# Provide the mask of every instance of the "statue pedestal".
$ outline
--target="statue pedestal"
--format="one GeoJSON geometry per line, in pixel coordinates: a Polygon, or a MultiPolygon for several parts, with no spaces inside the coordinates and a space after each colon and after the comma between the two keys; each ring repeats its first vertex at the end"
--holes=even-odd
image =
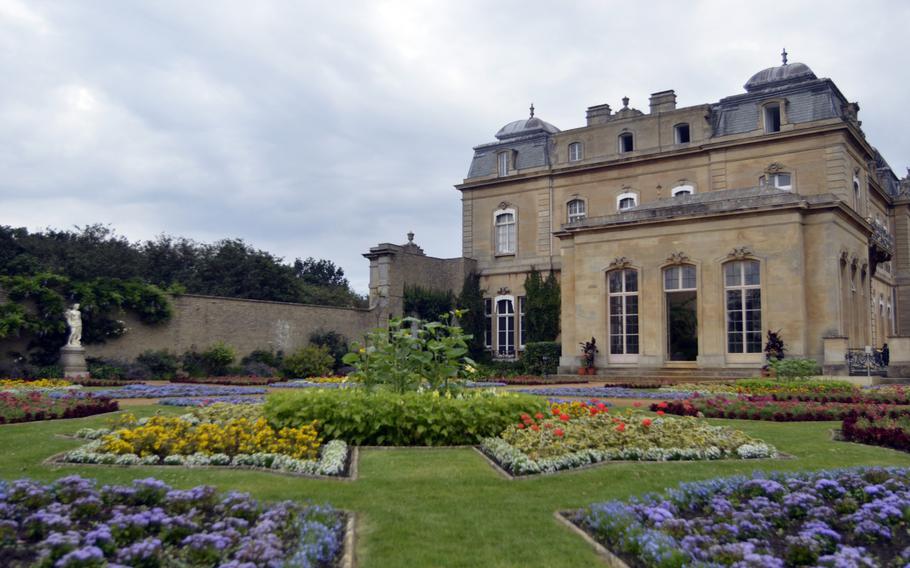
{"type": "Polygon", "coordinates": [[[68,345],[61,348],[60,355],[60,363],[64,371],[64,378],[80,378],[89,376],[85,355],[85,347],[68,345]]]}

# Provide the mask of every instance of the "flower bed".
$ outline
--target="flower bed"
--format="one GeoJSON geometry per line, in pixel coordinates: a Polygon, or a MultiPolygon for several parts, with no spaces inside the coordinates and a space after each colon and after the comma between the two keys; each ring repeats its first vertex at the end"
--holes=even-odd
{"type": "Polygon", "coordinates": [[[282,382],[271,384],[269,388],[277,388],[300,389],[310,388],[333,389],[353,388],[358,386],[358,383],[344,382],[312,382],[308,380],[291,380],[293,381],[282,382]]]}
{"type": "Polygon", "coordinates": [[[621,387],[555,387],[549,388],[518,389],[518,392],[542,396],[565,397],[578,397],[652,399],[684,399],[690,397],[692,393],[683,391],[671,393],[653,390],[640,390],[621,387]]]}
{"type": "Polygon", "coordinates": [[[167,398],[159,400],[158,404],[167,406],[188,407],[203,407],[221,403],[224,404],[261,404],[266,399],[262,396],[244,396],[240,397],[222,396],[217,397],[195,398],[167,398]]]}
{"type": "Polygon", "coordinates": [[[827,380],[804,380],[744,379],[729,383],[697,383],[666,386],[662,390],[673,392],[678,391],[698,392],[704,394],[737,394],[763,396],[777,395],[786,396],[822,397],[843,396],[859,396],[861,391],[857,386],[847,381],[827,380]]]}
{"type": "Polygon", "coordinates": [[[116,387],[146,384],[142,382],[134,380],[106,379],[100,379],[88,377],[83,377],[81,378],[74,378],[72,381],[84,387],[116,387]]]}
{"type": "Polygon", "coordinates": [[[877,408],[873,405],[830,402],[826,403],[792,400],[777,400],[771,396],[740,396],[734,398],[725,396],[707,397],[696,396],[682,401],[670,401],[651,405],[651,410],[661,410],[667,413],[685,416],[703,416],[709,418],[719,418],[776,421],[780,422],[799,421],[822,421],[841,420],[851,412],[871,412],[877,408]]]}
{"type": "Polygon", "coordinates": [[[176,384],[211,384],[226,385],[249,386],[262,386],[282,381],[282,377],[244,376],[235,376],[230,376],[183,377],[171,379],[170,382],[176,384]]]}
{"type": "Polygon", "coordinates": [[[384,390],[373,391],[358,388],[341,390],[321,389],[307,389],[302,391],[276,393],[269,396],[265,404],[265,414],[271,424],[281,427],[291,427],[317,420],[321,431],[328,437],[341,439],[356,445],[423,446],[468,445],[477,443],[481,438],[498,435],[522,413],[544,411],[547,407],[546,402],[537,398],[500,391],[471,390],[455,395],[441,395],[436,392],[418,392],[396,393],[384,390]]]}
{"type": "Polygon", "coordinates": [[[613,501],[596,504],[568,515],[572,521],[633,567],[727,566],[777,568],[788,566],[872,567],[903,566],[910,560],[910,537],[904,512],[910,508],[910,469],[864,469],[792,474],[771,474],[767,477],[738,477],[686,484],[662,494],[650,495],[627,502],[613,501]]]}
{"type": "Polygon", "coordinates": [[[892,410],[879,412],[852,412],[844,417],[841,429],[844,440],[860,443],[887,447],[907,452],[910,451],[910,411],[904,410],[892,410]]]}
{"type": "Polygon", "coordinates": [[[206,385],[182,385],[178,384],[156,385],[138,385],[131,385],[118,389],[96,391],[88,394],[93,397],[122,398],[152,398],[185,397],[236,396],[243,395],[257,395],[266,393],[266,388],[250,387],[241,387],[206,385]]]}
{"type": "Polygon", "coordinates": [[[729,458],[766,458],[778,456],[774,447],[730,428],[712,426],[699,419],[656,416],[630,409],[615,415],[602,403],[584,403],[576,401],[571,403],[553,404],[549,413],[524,414],[518,424],[513,424],[498,437],[482,440],[481,449],[504,469],[515,475],[546,473],[575,468],[598,462],[618,460],[668,461],[675,460],[705,460],[729,458]]]}
{"type": "Polygon", "coordinates": [[[232,418],[222,421],[204,421],[191,415],[179,417],[156,416],[138,421],[128,416],[122,419],[121,426],[114,429],[82,429],[76,434],[94,440],[87,445],[62,455],[58,461],[69,463],[109,464],[120,465],[168,465],[254,467],[308,475],[342,475],[346,467],[348,452],[346,443],[335,440],[324,445],[321,452],[315,422],[296,428],[273,429],[264,418],[232,418]]]}
{"type": "Polygon", "coordinates": [[[62,390],[77,389],[81,387],[67,380],[59,379],[40,379],[34,380],[12,379],[0,379],[0,391],[22,391],[45,390],[62,390]]]}
{"type": "Polygon", "coordinates": [[[505,376],[493,375],[483,379],[486,380],[505,383],[509,385],[547,385],[565,383],[586,383],[590,380],[585,377],[572,377],[552,376],[544,377],[536,375],[527,375],[505,376]]]}
{"type": "Polygon", "coordinates": [[[117,402],[106,398],[86,398],[71,392],[61,393],[57,392],[52,394],[38,391],[30,392],[0,392],[0,424],[6,424],[47,420],[76,418],[117,411],[119,407],[117,402]]]}
{"type": "Polygon", "coordinates": [[[273,566],[304,567],[328,567],[336,565],[343,552],[344,515],[330,506],[302,505],[289,501],[265,505],[243,493],[231,492],[218,495],[213,487],[201,486],[186,490],[176,490],[154,478],[137,480],[128,486],[104,486],[98,489],[93,481],[70,475],[47,485],[28,480],[0,481],[0,528],[4,537],[1,550],[6,565],[70,568],[104,566],[212,566],[262,568],[273,566]]]}

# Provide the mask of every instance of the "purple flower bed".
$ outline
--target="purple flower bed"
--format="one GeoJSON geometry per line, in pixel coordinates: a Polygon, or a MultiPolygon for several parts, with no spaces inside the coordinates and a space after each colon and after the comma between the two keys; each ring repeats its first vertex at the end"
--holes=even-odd
{"type": "Polygon", "coordinates": [[[504,387],[508,384],[504,382],[495,381],[465,381],[462,385],[466,388],[485,388],[504,387]]]}
{"type": "Polygon", "coordinates": [[[624,502],[614,501],[596,504],[571,514],[570,519],[633,567],[727,566],[765,568],[783,568],[789,566],[818,566],[845,567],[905,566],[910,559],[910,538],[907,512],[910,508],[910,468],[869,468],[811,473],[773,473],[765,477],[735,477],[681,485],[676,489],[624,502]]]}
{"type": "Polygon", "coordinates": [[[239,397],[223,396],[215,396],[217,397],[195,398],[167,398],[157,401],[160,405],[184,407],[202,407],[211,405],[216,403],[239,404],[260,404],[264,402],[264,397],[260,396],[239,397]]]}
{"type": "Polygon", "coordinates": [[[114,399],[139,398],[195,397],[228,396],[251,395],[265,394],[266,388],[188,384],[141,385],[129,385],[122,388],[88,392],[79,392],[83,396],[89,396],[93,398],[102,397],[114,399]]]}
{"type": "Polygon", "coordinates": [[[187,490],[176,490],[153,478],[134,481],[131,486],[104,486],[98,489],[93,481],[70,475],[48,485],[28,480],[0,483],[0,557],[5,566],[44,566],[62,568],[105,566],[112,568],[170,565],[245,568],[281,566],[298,567],[326,567],[335,565],[343,547],[343,514],[328,506],[306,506],[287,501],[267,505],[259,503],[247,494],[233,492],[218,494],[213,487],[200,486],[187,490]]]}
{"type": "Polygon", "coordinates": [[[350,388],[354,388],[358,385],[355,383],[347,383],[325,382],[320,383],[303,380],[292,380],[292,381],[276,383],[269,385],[272,388],[316,388],[329,389],[350,388]]]}
{"type": "Polygon", "coordinates": [[[543,396],[558,397],[614,398],[648,399],[671,400],[683,400],[691,397],[693,393],[684,391],[668,391],[640,390],[621,387],[555,387],[551,388],[540,388],[518,389],[517,392],[543,396]]]}

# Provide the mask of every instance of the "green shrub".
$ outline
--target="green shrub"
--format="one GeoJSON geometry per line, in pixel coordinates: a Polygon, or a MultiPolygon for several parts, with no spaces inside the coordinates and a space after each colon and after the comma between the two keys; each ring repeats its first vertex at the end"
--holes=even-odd
{"type": "Polygon", "coordinates": [[[559,360],[561,353],[561,345],[557,342],[541,341],[543,342],[530,342],[526,344],[524,354],[522,358],[528,373],[540,375],[548,375],[557,373],[559,360]]]}
{"type": "Polygon", "coordinates": [[[179,359],[184,372],[193,377],[216,376],[224,376],[230,374],[231,366],[236,357],[236,352],[232,347],[222,342],[217,342],[208,349],[200,353],[193,350],[185,352],[179,359]]]}
{"type": "Polygon", "coordinates": [[[318,330],[310,334],[309,341],[311,345],[326,347],[334,360],[333,370],[338,370],[343,364],[343,358],[348,352],[348,340],[343,334],[333,331],[318,330]]]}
{"type": "Polygon", "coordinates": [[[255,350],[241,360],[241,364],[245,366],[254,363],[263,364],[276,369],[282,367],[284,355],[280,350],[276,352],[263,350],[255,350]]]}
{"type": "Polygon", "coordinates": [[[327,348],[323,346],[315,346],[312,345],[303,347],[293,354],[285,358],[282,369],[282,374],[287,378],[300,378],[324,376],[328,375],[332,372],[334,361],[327,348]]]}
{"type": "Polygon", "coordinates": [[[524,360],[504,361],[492,360],[478,365],[478,377],[506,377],[523,375],[529,373],[524,360]]]}
{"type": "Polygon", "coordinates": [[[777,378],[782,379],[802,378],[816,376],[820,374],[820,369],[818,364],[815,360],[809,359],[783,359],[779,360],[770,360],[769,365],[775,370],[777,378]]]}
{"type": "Polygon", "coordinates": [[[478,443],[482,438],[499,435],[506,427],[519,421],[522,413],[546,412],[547,404],[543,398],[511,393],[471,392],[454,396],[442,396],[435,392],[417,392],[395,393],[388,390],[346,389],[309,389],[299,392],[276,393],[267,397],[264,412],[270,423],[279,428],[305,424],[318,419],[320,432],[328,439],[341,439],[353,445],[415,446],[464,445],[478,443]]]}
{"type": "Polygon", "coordinates": [[[158,380],[169,380],[175,377],[178,367],[178,359],[176,355],[172,354],[166,350],[147,350],[141,354],[136,358],[136,362],[147,369],[151,378],[158,380]]]}
{"type": "Polygon", "coordinates": [[[405,315],[414,316],[424,320],[437,321],[447,318],[455,302],[453,291],[440,291],[423,288],[419,286],[405,285],[403,295],[403,310],[405,315]]]}

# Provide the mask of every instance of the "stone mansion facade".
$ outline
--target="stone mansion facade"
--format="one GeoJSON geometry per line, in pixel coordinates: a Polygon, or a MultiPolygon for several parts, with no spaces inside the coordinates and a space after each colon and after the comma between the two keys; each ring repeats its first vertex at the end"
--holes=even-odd
{"type": "Polygon", "coordinates": [[[910,178],[899,179],[862,132],[857,103],[848,101],[831,79],[817,77],[807,65],[785,61],[782,65],[759,71],[745,83],[745,91],[708,104],[677,108],[674,90],[652,94],[647,113],[631,107],[628,97],[616,112],[607,103],[587,108],[585,126],[563,131],[534,115],[502,126],[492,142],[475,147],[467,178],[459,186],[463,209],[463,257],[473,262],[486,292],[487,346],[495,355],[512,356],[523,348],[523,283],[530,268],[558,273],[562,289],[561,368],[568,372],[581,364],[579,342],[595,337],[600,350],[595,363],[600,369],[727,369],[753,373],[762,364],[766,331],[779,329],[791,357],[809,357],[825,364],[827,372],[843,372],[846,349],[895,341],[910,329],[910,295],[910,178]]]}

